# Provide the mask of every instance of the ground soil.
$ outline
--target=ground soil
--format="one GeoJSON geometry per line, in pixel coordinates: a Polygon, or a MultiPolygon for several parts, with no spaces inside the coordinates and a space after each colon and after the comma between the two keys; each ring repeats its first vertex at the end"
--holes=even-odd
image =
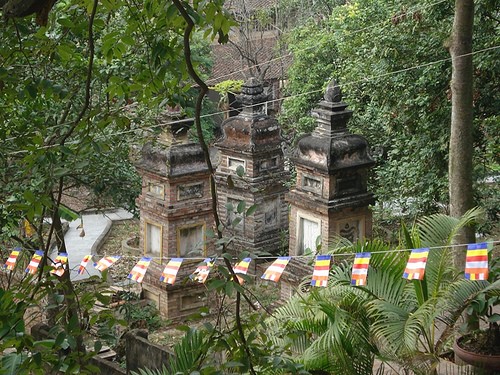
{"type": "Polygon", "coordinates": [[[122,241],[131,238],[138,238],[140,229],[139,220],[136,219],[119,222],[113,222],[111,229],[106,238],[102,246],[98,250],[98,254],[103,255],[122,255],[122,258],[111,267],[109,269],[109,275],[115,283],[119,283],[125,281],[130,271],[138,261],[142,254],[137,247],[137,251],[127,253],[123,253],[122,246],[122,241]]]}
{"type": "Polygon", "coordinates": [[[462,337],[459,342],[459,346],[463,349],[472,352],[487,355],[500,355],[500,333],[492,331],[476,331],[468,334],[462,337]]]}

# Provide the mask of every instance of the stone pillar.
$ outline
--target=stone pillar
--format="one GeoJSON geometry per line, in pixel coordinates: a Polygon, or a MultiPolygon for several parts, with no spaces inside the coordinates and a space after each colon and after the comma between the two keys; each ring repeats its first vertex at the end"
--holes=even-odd
{"type": "Polygon", "coordinates": [[[340,87],[332,80],[325,93],[324,98],[313,112],[317,125],[314,131],[300,139],[291,156],[296,167],[297,177],[295,187],[286,195],[291,207],[289,233],[290,231],[289,255],[300,255],[309,249],[314,252],[319,243],[324,249],[331,245],[332,238],[339,235],[353,241],[371,236],[372,226],[372,216],[369,206],[375,202],[373,194],[367,191],[367,172],[375,163],[369,153],[369,145],[364,137],[350,133],[346,126],[353,113],[342,100],[340,87]]]}
{"type": "Polygon", "coordinates": [[[276,120],[268,116],[263,109],[267,98],[263,91],[263,86],[254,77],[243,85],[241,94],[237,98],[243,108],[241,113],[224,121],[222,125],[223,136],[221,141],[216,144],[220,154],[220,161],[216,174],[219,214],[227,230],[235,236],[229,250],[236,253],[242,250],[257,252],[261,251],[276,253],[282,248],[287,248],[286,236],[283,242],[283,234],[288,226],[288,208],[285,202],[285,193],[287,189],[284,184],[290,175],[285,171],[280,128],[276,120]],[[256,204],[257,210],[248,216],[237,211],[237,205],[243,201],[247,209],[256,204]]]}
{"type": "Polygon", "coordinates": [[[141,227],[140,246],[146,255],[154,258],[148,269],[142,284],[144,296],[147,300],[153,301],[163,317],[174,320],[182,319],[208,304],[205,285],[191,282],[184,284],[185,279],[194,271],[200,259],[213,252],[213,243],[206,235],[206,231],[213,228],[213,215],[209,179],[209,172],[200,144],[188,141],[187,132],[193,121],[189,119],[183,119],[179,112],[169,111],[159,120],[162,130],[156,142],[146,143],[141,152],[141,157],[136,167],[143,180],[142,192],[136,201],[140,211],[140,223],[141,227]],[[165,265],[171,257],[187,258],[183,263],[175,285],[167,285],[159,280],[165,265]]]}
{"type": "Polygon", "coordinates": [[[146,143],[141,152],[141,158],[136,167],[143,180],[141,194],[137,200],[141,219],[141,228],[140,245],[145,254],[162,260],[173,257],[203,257],[212,250],[206,238],[206,230],[213,228],[213,221],[209,180],[209,174],[202,150],[198,143],[190,142],[187,137],[187,131],[194,121],[181,118],[179,112],[167,112],[160,121],[162,131],[156,143],[146,143]]]}

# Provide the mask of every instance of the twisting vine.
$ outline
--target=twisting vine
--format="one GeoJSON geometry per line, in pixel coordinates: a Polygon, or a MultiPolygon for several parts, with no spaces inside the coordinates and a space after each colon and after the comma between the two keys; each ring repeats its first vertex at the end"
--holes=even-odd
{"type": "MultiPolygon", "coordinates": [[[[200,145],[203,151],[210,175],[211,201],[217,236],[221,240],[223,236],[220,227],[220,220],[217,209],[217,195],[215,179],[215,172],[212,164],[210,158],[209,150],[202,132],[201,121],[201,113],[203,100],[209,90],[207,85],[200,77],[197,73],[192,63],[191,55],[190,38],[195,26],[193,21],[186,9],[179,0],[172,0],[174,4],[186,22],[186,27],[184,31],[184,56],[188,72],[191,77],[199,87],[199,93],[195,105],[195,125],[200,145]]],[[[256,375],[253,365],[251,353],[247,343],[242,324],[240,311],[241,303],[241,295],[240,291],[236,291],[236,307],[235,316],[237,329],[248,360],[249,370],[250,374],[256,375]]],[[[224,256],[224,262],[231,275],[230,277],[237,283],[240,283],[229,260],[224,256]]],[[[223,243],[223,252],[226,253],[226,245],[223,243]]]]}

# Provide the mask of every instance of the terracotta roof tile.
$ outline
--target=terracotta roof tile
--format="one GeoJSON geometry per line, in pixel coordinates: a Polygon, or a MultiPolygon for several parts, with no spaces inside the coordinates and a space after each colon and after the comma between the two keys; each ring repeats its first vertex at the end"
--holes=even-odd
{"type": "MultiPolygon", "coordinates": [[[[221,45],[212,45],[212,54],[214,61],[212,70],[208,84],[213,85],[226,80],[246,79],[250,77],[252,71],[248,67],[247,61],[242,58],[240,53],[234,45],[229,44],[221,45]]],[[[269,37],[261,40],[256,40],[255,42],[260,50],[257,55],[257,59],[261,67],[265,67],[266,62],[270,61],[270,65],[265,75],[265,80],[272,80],[279,79],[285,76],[288,68],[291,62],[291,56],[286,52],[285,58],[280,58],[280,52],[278,50],[276,37],[269,37]]]]}

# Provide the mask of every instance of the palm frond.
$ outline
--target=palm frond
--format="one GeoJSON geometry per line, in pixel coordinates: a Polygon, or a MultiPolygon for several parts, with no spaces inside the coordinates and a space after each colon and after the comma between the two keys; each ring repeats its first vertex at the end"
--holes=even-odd
{"type": "Polygon", "coordinates": [[[460,229],[481,219],[484,215],[484,209],[476,207],[466,212],[460,219],[441,214],[430,215],[419,220],[418,224],[422,246],[443,246],[451,244],[453,239],[460,229]]]}

